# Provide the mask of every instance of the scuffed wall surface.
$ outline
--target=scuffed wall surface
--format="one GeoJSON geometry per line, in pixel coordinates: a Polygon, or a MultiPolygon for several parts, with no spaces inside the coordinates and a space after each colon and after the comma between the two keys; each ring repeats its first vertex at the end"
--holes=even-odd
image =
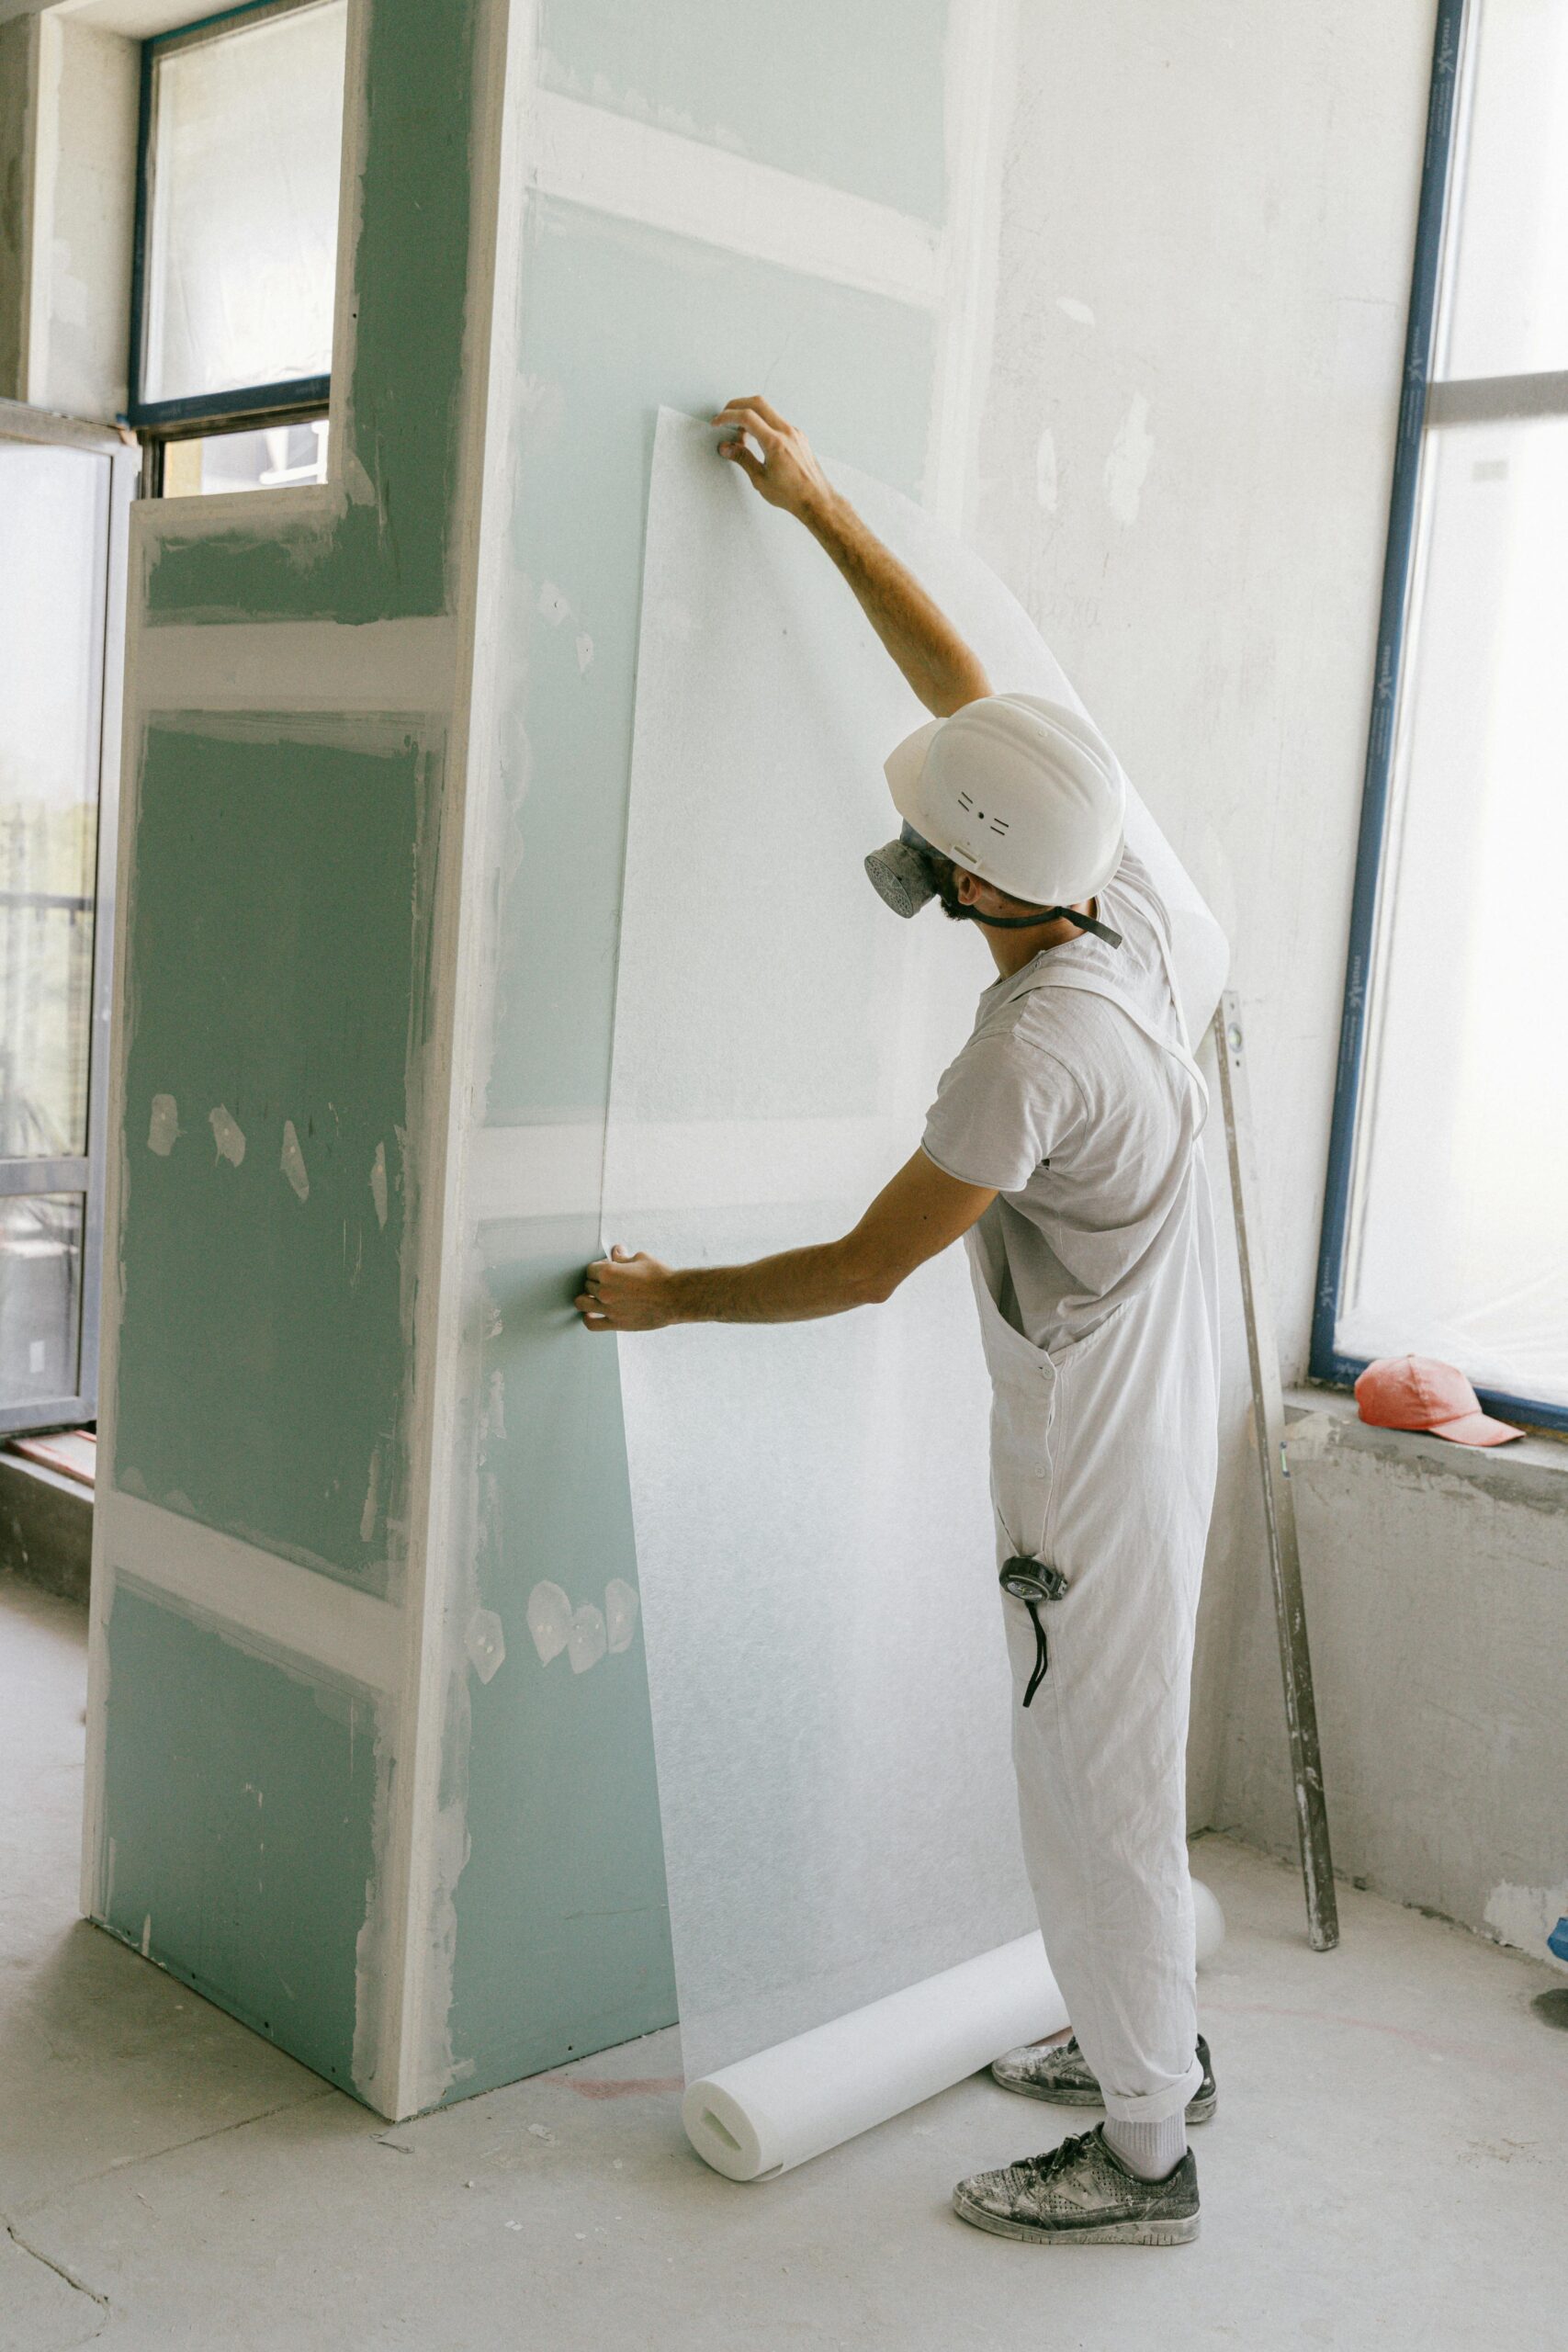
{"type": "MultiPolygon", "coordinates": [[[[1337,1405],[1293,1421],[1290,1438],[1335,1865],[1384,1894],[1429,1908],[1545,1959],[1544,1935],[1568,1909],[1568,1713],[1562,1699],[1562,1660],[1568,1654],[1568,1451],[1540,1442],[1540,1467],[1519,1457],[1477,1460],[1437,1439],[1369,1431],[1337,1405]]],[[[1280,1718],[1273,1620],[1262,1591],[1239,1595],[1229,1724],[1215,1824],[1282,1853],[1294,1851],[1293,1816],[1280,1718]]]]}
{"type": "Polygon", "coordinates": [[[287,714],[253,714],[247,719],[151,727],[145,741],[125,961],[127,1196],[113,1481],[123,1489],[384,1594],[394,1583],[407,1534],[405,1371],[412,1337],[403,1317],[404,1155],[412,1116],[409,1075],[424,1019],[430,806],[439,769],[415,740],[364,718],[305,721],[287,714]]]}
{"type": "Polygon", "coordinates": [[[35,19],[21,17],[0,26],[0,398],[22,399],[26,340],[26,314],[30,212],[28,187],[30,128],[36,103],[35,80],[39,28],[35,19]]]}
{"type": "MultiPolygon", "coordinates": [[[[1230,933],[1247,1027],[1272,1289],[1287,1371],[1305,1363],[1433,28],[1432,0],[1249,10],[1214,0],[1178,11],[1140,0],[1034,0],[1021,13],[1018,100],[1004,182],[995,357],[982,448],[978,543],[1032,612],[1230,933]]],[[[1247,1452],[1245,1347],[1234,1304],[1227,1318],[1223,1460],[1200,1644],[1190,1773],[1193,1825],[1213,1816],[1233,1589],[1247,1607],[1268,1591],[1255,1464],[1247,1452]]],[[[1211,1160],[1223,1193],[1224,1148],[1211,1160]]]]}
{"type": "Polygon", "coordinates": [[[106,1768],[103,1922],[116,1934],[346,2090],[355,2088],[356,1945],[375,1863],[373,1828],[382,1758],[372,1696],[335,1678],[317,1677],[228,1637],[213,1624],[122,1580],[110,1631],[111,1669],[128,1695],[111,1721],[106,1768]]]}

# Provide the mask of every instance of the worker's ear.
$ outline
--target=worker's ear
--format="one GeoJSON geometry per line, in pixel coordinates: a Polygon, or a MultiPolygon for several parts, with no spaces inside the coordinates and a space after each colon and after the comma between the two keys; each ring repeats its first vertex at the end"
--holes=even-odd
{"type": "Polygon", "coordinates": [[[957,896],[961,905],[976,907],[982,914],[992,915],[1004,911],[1010,904],[996,888],[966,870],[954,867],[954,879],[957,896]]]}

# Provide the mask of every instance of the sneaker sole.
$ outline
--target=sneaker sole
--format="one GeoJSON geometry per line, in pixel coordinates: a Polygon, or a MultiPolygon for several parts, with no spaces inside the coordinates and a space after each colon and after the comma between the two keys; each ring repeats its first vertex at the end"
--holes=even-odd
{"type": "MultiPolygon", "coordinates": [[[[1053,2105],[1100,2109],[1103,2103],[1098,2089],[1093,2092],[1065,2088],[1055,2089],[1009,2078],[998,2074],[993,2066],[992,2075],[998,2086],[1010,2093],[1029,2097],[1053,2105]]],[[[1213,2118],[1217,2108],[1217,2090],[1208,2095],[1196,2094],[1186,2109],[1186,2122],[1195,2125],[1207,2122],[1213,2118]]]]}
{"type": "Polygon", "coordinates": [[[1131,2221],[1088,2227],[1058,2228],[1016,2221],[995,2215],[955,2192],[953,2200],[954,2210],[964,2221],[987,2233],[1017,2241],[1060,2245],[1126,2245],[1171,2246],[1195,2242],[1200,2234],[1199,2215],[1158,2221],[1131,2221]]]}

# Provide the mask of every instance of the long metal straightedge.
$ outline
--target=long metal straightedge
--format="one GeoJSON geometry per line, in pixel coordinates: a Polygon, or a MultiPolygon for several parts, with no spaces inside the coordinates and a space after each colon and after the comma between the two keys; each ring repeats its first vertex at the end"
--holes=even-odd
{"type": "Polygon", "coordinates": [[[1214,1015],[1213,1031],[1220,1080],[1253,1396],[1253,1406],[1286,1711],[1297,1826],[1311,1944],[1317,1951],[1332,1950],[1338,1942],[1338,1926],[1292,1492],[1286,1450],[1282,1391],[1262,1246],[1262,1223],[1246,1066],[1244,1031],[1235,993],[1226,990],[1214,1015]]]}

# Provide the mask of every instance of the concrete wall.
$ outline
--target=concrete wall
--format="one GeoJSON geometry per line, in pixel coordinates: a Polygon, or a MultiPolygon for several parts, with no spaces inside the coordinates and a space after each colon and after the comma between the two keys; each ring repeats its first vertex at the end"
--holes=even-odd
{"type": "MultiPolygon", "coordinates": [[[[1247,1023],[1272,1283],[1286,1365],[1299,1372],[1307,1346],[1434,19],[1433,0],[1321,0],[1288,11],[1207,0],[1179,9],[1146,0],[1033,0],[1021,12],[1017,103],[1004,178],[995,352],[983,444],[978,542],[1035,617],[1228,929],[1247,1023]]],[[[1223,1463],[1200,1651],[1190,1772],[1194,1825],[1212,1819],[1218,1801],[1231,1611],[1262,1590],[1261,1517],[1246,1436],[1245,1353],[1234,1297],[1228,1309],[1223,1463]]]]}
{"type": "MultiPolygon", "coordinates": [[[[1551,1963],[1544,1938],[1568,1908],[1568,1723],[1561,1664],[1568,1652],[1568,1447],[1536,1440],[1493,1453],[1455,1447],[1438,1439],[1364,1429],[1346,1400],[1314,1402],[1291,1427],[1291,1446],[1336,1867],[1382,1894],[1436,1911],[1551,1963]]],[[[1273,1620],[1260,1589],[1238,1590],[1229,1710],[1214,1824],[1282,1853],[1293,1851],[1293,1815],[1282,1739],[1273,1620]]]]}

